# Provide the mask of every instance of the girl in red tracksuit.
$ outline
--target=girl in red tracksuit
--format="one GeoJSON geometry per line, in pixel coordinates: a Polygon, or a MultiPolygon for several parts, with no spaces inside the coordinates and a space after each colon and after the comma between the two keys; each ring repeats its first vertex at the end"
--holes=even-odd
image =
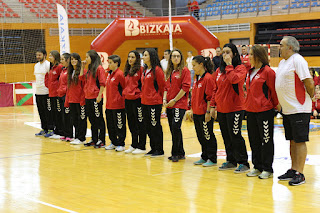
{"type": "Polygon", "coordinates": [[[167,109],[167,113],[168,121],[170,129],[172,136],[172,156],[168,158],[173,162],[177,162],[181,159],[185,159],[185,152],[183,146],[183,140],[181,128],[183,118],[186,111],[188,107],[188,98],[191,81],[190,71],[184,65],[184,61],[183,56],[180,50],[174,49],[170,54],[166,76],[166,86],[164,94],[163,104],[167,109]]]}
{"type": "Polygon", "coordinates": [[[264,179],[272,177],[273,171],[272,167],[274,155],[273,128],[274,130],[274,109],[278,104],[278,100],[275,88],[275,72],[268,66],[268,56],[266,51],[261,45],[255,45],[251,48],[249,56],[252,67],[247,74],[246,82],[247,94],[245,102],[245,109],[247,112],[247,127],[249,140],[252,152],[252,162],[254,165],[254,169],[250,172],[246,174],[249,177],[259,176],[260,179],[264,179]]]}
{"type": "Polygon", "coordinates": [[[86,54],[86,60],[82,62],[79,79],[84,82],[85,103],[86,107],[86,113],[89,118],[91,124],[92,136],[92,141],[84,144],[86,146],[93,146],[96,148],[105,147],[105,135],[106,133],[105,124],[102,107],[103,105],[103,93],[106,83],[106,78],[105,71],[101,64],[101,60],[99,54],[94,50],[89,50],[86,54]],[[88,71],[84,72],[84,67],[87,63],[88,67],[88,71]]]}
{"type": "MultiPolygon", "coordinates": [[[[62,71],[63,65],[60,64],[60,52],[54,50],[50,52],[49,56],[50,66],[50,70],[48,75],[46,75],[46,87],[48,87],[49,91],[50,105],[48,102],[49,119],[48,117],[49,128],[48,133],[44,136],[56,139],[60,139],[60,135],[62,135],[62,128],[57,115],[58,114],[58,110],[57,105],[58,106],[60,102],[58,100],[58,92],[57,92],[59,85],[59,78],[62,71]]],[[[60,106],[59,110],[61,110],[60,106]]]]}
{"type": "MultiPolygon", "coordinates": [[[[76,53],[72,53],[70,59],[68,70],[67,79],[67,86],[68,86],[65,104],[65,107],[70,107],[70,112],[72,119],[72,124],[75,129],[75,139],[69,144],[76,145],[83,144],[86,140],[87,122],[87,118],[85,110],[85,104],[84,83],[80,79],[81,60],[80,55],[76,53]]],[[[83,71],[86,72],[86,70],[83,71]]]]}
{"type": "Polygon", "coordinates": [[[158,157],[164,155],[163,146],[163,133],[161,124],[160,119],[163,101],[163,96],[165,84],[165,80],[163,71],[160,67],[160,63],[158,55],[155,49],[148,48],[144,51],[143,56],[143,60],[145,65],[141,81],[142,83],[141,99],[143,115],[145,125],[147,133],[150,139],[150,143],[151,149],[145,156],[158,157]]]}
{"type": "Polygon", "coordinates": [[[143,67],[141,67],[140,54],[134,50],[129,52],[127,61],[125,67],[124,75],[125,75],[126,86],[123,92],[125,99],[125,107],[127,116],[128,124],[132,137],[132,143],[130,147],[124,153],[140,154],[144,154],[146,151],[146,135],[145,128],[143,123],[143,119],[141,101],[141,78],[143,71],[143,67]]]}
{"type": "Polygon", "coordinates": [[[125,87],[125,79],[123,73],[123,71],[118,68],[121,64],[121,58],[117,55],[112,55],[108,57],[109,69],[106,82],[106,117],[108,133],[111,144],[104,149],[109,150],[114,149],[119,152],[125,150],[126,126],[125,101],[123,94],[123,91],[125,87]]]}
{"type": "Polygon", "coordinates": [[[60,139],[65,141],[70,142],[73,137],[73,130],[71,120],[70,111],[69,107],[65,107],[65,102],[67,90],[68,78],[68,68],[70,60],[70,54],[68,53],[63,53],[61,57],[61,64],[63,65],[63,69],[60,75],[59,81],[58,96],[59,105],[57,106],[58,112],[58,121],[62,127],[62,136],[60,139]]]}
{"type": "Polygon", "coordinates": [[[313,101],[312,108],[312,113],[315,119],[320,118],[320,90],[318,90],[316,91],[315,100],[313,101]]]}
{"type": "Polygon", "coordinates": [[[194,165],[203,165],[204,167],[208,167],[213,166],[217,164],[217,142],[215,136],[213,132],[213,127],[214,121],[210,115],[210,100],[211,100],[214,83],[214,78],[213,80],[212,74],[214,66],[210,58],[199,55],[194,57],[193,58],[192,63],[196,76],[196,78],[193,85],[191,102],[192,114],[197,135],[197,137],[201,145],[202,149],[201,159],[194,162],[194,165]]]}
{"type": "Polygon", "coordinates": [[[229,43],[224,46],[222,53],[223,58],[221,62],[221,66],[216,71],[214,75],[215,82],[211,103],[211,115],[214,117],[215,110],[217,110],[218,119],[225,146],[227,157],[227,162],[223,163],[219,170],[226,170],[235,169],[234,173],[242,173],[248,171],[249,169],[248,157],[246,148],[245,141],[241,134],[242,122],[244,115],[244,97],[243,86],[247,71],[245,66],[241,64],[240,56],[236,47],[234,44],[229,43]],[[240,166],[237,168],[237,163],[240,166]]]}

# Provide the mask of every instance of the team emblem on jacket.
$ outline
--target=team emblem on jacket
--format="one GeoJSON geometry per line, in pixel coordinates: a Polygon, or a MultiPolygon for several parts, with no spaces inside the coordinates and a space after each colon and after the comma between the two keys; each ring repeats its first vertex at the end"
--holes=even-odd
{"type": "Polygon", "coordinates": [[[142,108],[141,107],[137,107],[138,113],[138,121],[141,123],[143,121],[142,108]]]}
{"type": "Polygon", "coordinates": [[[121,116],[121,112],[117,113],[117,118],[118,124],[117,125],[119,129],[122,129],[123,125],[121,116]]]}
{"type": "Polygon", "coordinates": [[[201,88],[202,86],[202,84],[200,82],[198,85],[198,88],[201,88]]]}
{"type": "Polygon", "coordinates": [[[207,124],[208,123],[203,121],[203,129],[206,140],[210,140],[210,136],[207,124]]]}
{"type": "Polygon", "coordinates": [[[85,106],[81,106],[80,109],[80,117],[83,121],[85,118],[85,106]]]}
{"type": "Polygon", "coordinates": [[[149,74],[145,77],[147,78],[151,78],[151,74],[149,74]]]}
{"type": "Polygon", "coordinates": [[[51,111],[51,105],[50,98],[48,98],[47,101],[47,107],[48,111],[51,111]]]}
{"type": "Polygon", "coordinates": [[[218,73],[216,80],[217,81],[218,81],[221,75],[221,73],[218,73]]]}
{"type": "Polygon", "coordinates": [[[178,79],[180,78],[180,75],[176,75],[175,78],[178,79]]]}
{"type": "Polygon", "coordinates": [[[138,73],[135,73],[134,76],[137,77],[138,77],[138,73]]]}
{"type": "Polygon", "coordinates": [[[258,73],[255,77],[255,79],[259,79],[260,77],[260,75],[258,73]]]}
{"type": "Polygon", "coordinates": [[[175,113],[174,120],[176,123],[179,122],[180,119],[179,110],[178,108],[175,108],[175,113]]]}
{"type": "Polygon", "coordinates": [[[94,106],[96,118],[97,117],[101,116],[100,115],[100,113],[98,107],[98,103],[96,102],[94,102],[94,106]]]}
{"type": "Polygon", "coordinates": [[[151,122],[152,126],[156,126],[157,122],[155,116],[155,112],[156,114],[155,110],[157,109],[152,109],[151,107],[151,122]]]}
{"type": "Polygon", "coordinates": [[[239,128],[239,124],[240,114],[235,114],[234,123],[233,128],[233,132],[236,136],[237,135],[240,129],[239,128]]]}
{"type": "Polygon", "coordinates": [[[56,71],[53,71],[53,74],[56,75],[57,74],[56,71]]]}
{"type": "Polygon", "coordinates": [[[115,77],[113,77],[112,76],[111,81],[115,81],[115,77]]]}
{"type": "Polygon", "coordinates": [[[267,121],[263,121],[264,136],[264,138],[263,138],[265,143],[268,143],[270,138],[269,131],[268,119],[267,121]]]}

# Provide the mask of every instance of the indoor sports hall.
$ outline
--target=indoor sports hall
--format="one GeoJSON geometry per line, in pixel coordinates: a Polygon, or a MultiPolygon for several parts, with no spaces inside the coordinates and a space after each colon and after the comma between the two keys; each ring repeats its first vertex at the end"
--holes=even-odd
{"type": "MultiPolygon", "coordinates": [[[[290,186],[287,181],[280,181],[278,177],[291,168],[290,141],[286,140],[282,116],[278,114],[274,116],[274,144],[273,177],[262,179],[255,177],[247,177],[246,173],[235,174],[234,170],[222,171],[218,169],[226,160],[225,146],[218,120],[214,120],[213,131],[217,141],[217,164],[209,167],[193,164],[201,157],[202,149],[198,139],[194,123],[190,117],[190,109],[187,110],[181,125],[185,158],[175,162],[171,161],[172,136],[164,106],[161,115],[164,155],[153,157],[89,146],[41,136],[35,136],[42,128],[36,101],[36,80],[34,72],[37,48],[44,48],[48,54],[47,59],[52,50],[57,50],[62,54],[68,39],[61,38],[62,30],[67,29],[70,45],[69,53],[78,53],[82,60],[86,60],[86,53],[91,49],[97,50],[103,66],[108,76],[108,56],[117,55],[121,58],[120,69],[124,71],[129,52],[135,50],[142,55],[147,48],[155,48],[161,61],[166,50],[179,49],[186,61],[188,51],[192,51],[193,56],[200,55],[212,58],[217,55],[216,48],[221,47],[228,43],[233,43],[241,55],[243,45],[248,51],[256,44],[263,46],[267,53],[270,67],[277,72],[280,61],[280,41],[285,36],[294,36],[300,43],[300,53],[308,63],[308,67],[314,69],[314,79],[319,78],[320,70],[320,0],[197,0],[198,6],[190,6],[187,0],[94,1],[72,0],[0,0],[0,212],[131,212],[215,212],[219,213],[232,212],[261,212],[292,213],[304,211],[314,213],[320,212],[320,116],[310,115],[308,150],[304,168],[305,183],[298,186],[290,186]],[[66,10],[68,28],[62,28],[57,3],[66,10]]],[[[246,119],[242,121],[241,134],[245,141],[250,169],[253,169],[251,147],[249,142],[246,119]]],[[[126,151],[131,146],[132,138],[127,121],[125,144],[126,151]]],[[[86,143],[92,140],[91,121],[87,120],[86,143]]],[[[106,88],[103,92],[103,116],[106,121],[106,88]]],[[[110,144],[108,130],[105,137],[105,147],[110,144]]],[[[150,151],[150,140],[147,136],[146,145],[146,152],[150,151]]]]}

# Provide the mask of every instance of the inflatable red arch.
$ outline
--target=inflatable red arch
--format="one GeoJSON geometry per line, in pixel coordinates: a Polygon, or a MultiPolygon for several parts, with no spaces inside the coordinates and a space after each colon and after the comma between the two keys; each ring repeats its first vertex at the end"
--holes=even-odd
{"type": "MultiPolygon", "coordinates": [[[[108,25],[101,34],[99,34],[91,44],[91,48],[101,53],[105,52],[107,55],[111,55],[125,40],[139,40],[162,39],[169,39],[169,17],[147,17],[145,18],[118,18],[108,25]]],[[[219,40],[192,16],[174,16],[172,20],[173,39],[184,39],[197,50],[199,54],[212,57],[215,56],[215,48],[219,46],[219,40]]]]}

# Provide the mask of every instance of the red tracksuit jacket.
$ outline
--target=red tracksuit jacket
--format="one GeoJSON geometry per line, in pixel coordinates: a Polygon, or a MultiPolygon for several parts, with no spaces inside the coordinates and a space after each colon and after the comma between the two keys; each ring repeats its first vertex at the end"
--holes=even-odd
{"type": "Polygon", "coordinates": [[[191,105],[193,113],[194,114],[198,115],[202,115],[206,113],[207,109],[207,102],[211,100],[213,92],[214,84],[214,80],[211,74],[207,72],[206,72],[199,78],[201,79],[196,78],[193,85],[192,94],[191,105]]]}
{"type": "Polygon", "coordinates": [[[317,100],[313,101],[312,106],[312,113],[315,109],[319,114],[320,110],[320,99],[315,99],[317,100]]]}
{"type": "Polygon", "coordinates": [[[59,82],[58,94],[59,97],[62,97],[66,95],[67,88],[68,74],[68,70],[67,68],[63,68],[63,69],[60,75],[59,82]]]}
{"type": "Polygon", "coordinates": [[[141,98],[141,79],[143,71],[143,67],[141,67],[139,71],[132,76],[131,76],[128,74],[125,78],[125,88],[123,92],[125,99],[130,100],[135,100],[141,98]]]}
{"type": "Polygon", "coordinates": [[[88,99],[96,99],[98,96],[100,90],[97,85],[105,87],[106,83],[106,76],[104,68],[100,65],[97,69],[95,78],[93,78],[93,77],[90,70],[86,71],[87,70],[84,70],[84,74],[81,76],[79,76],[79,79],[84,82],[84,88],[85,98],[88,99]]]}
{"type": "Polygon", "coordinates": [[[262,112],[270,110],[274,108],[278,105],[278,100],[277,95],[275,89],[275,72],[267,65],[261,68],[256,74],[250,82],[250,75],[253,70],[253,68],[248,71],[247,76],[246,85],[247,91],[247,95],[244,106],[246,111],[251,112],[262,112]]]}
{"type": "Polygon", "coordinates": [[[56,97],[58,96],[59,78],[62,71],[63,66],[60,64],[53,66],[50,70],[48,75],[45,76],[45,86],[48,87],[49,91],[49,97],[56,97]]]}
{"type": "Polygon", "coordinates": [[[213,74],[215,80],[214,85],[213,93],[210,106],[216,106],[216,110],[221,113],[227,113],[239,111],[244,110],[244,106],[243,105],[244,101],[244,97],[243,86],[245,79],[247,71],[244,65],[238,65],[235,69],[232,64],[225,67],[225,73],[220,73],[220,68],[216,69],[218,70],[213,74]]]}
{"type": "Polygon", "coordinates": [[[106,84],[106,109],[111,109],[109,110],[118,109],[124,109],[125,107],[125,99],[123,93],[123,91],[125,87],[125,78],[123,72],[123,71],[118,68],[114,71],[109,71],[107,75],[106,84]]]}
{"type": "Polygon", "coordinates": [[[188,96],[191,83],[191,78],[190,71],[185,66],[181,72],[181,77],[179,70],[175,71],[173,71],[169,79],[168,80],[167,78],[165,91],[167,91],[167,95],[166,97],[168,102],[173,99],[174,99],[181,89],[187,93],[182,97],[182,98],[177,101],[173,107],[167,107],[170,108],[175,108],[186,109],[187,111],[188,105],[188,96]]]}
{"type": "Polygon", "coordinates": [[[79,75],[79,79],[77,84],[71,83],[67,90],[65,103],[65,107],[70,107],[70,103],[80,103],[81,106],[84,106],[85,104],[85,99],[84,86],[84,82],[80,80],[80,76],[79,75]]]}
{"type": "Polygon", "coordinates": [[[165,85],[165,80],[164,73],[161,68],[158,65],[155,69],[155,78],[152,69],[147,75],[145,69],[143,73],[141,80],[142,84],[141,99],[141,103],[145,105],[162,105],[163,101],[163,96],[165,85]],[[155,84],[154,79],[156,79],[156,85],[155,84]],[[157,91],[155,87],[155,86],[157,86],[157,91]]]}

